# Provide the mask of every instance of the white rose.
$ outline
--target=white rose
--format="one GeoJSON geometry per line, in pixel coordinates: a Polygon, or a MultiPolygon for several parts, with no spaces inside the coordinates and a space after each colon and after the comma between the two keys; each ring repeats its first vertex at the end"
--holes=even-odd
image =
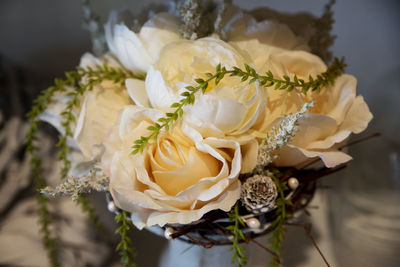
{"type": "MultiPolygon", "coordinates": [[[[320,157],[328,168],[350,161],[351,157],[343,152],[336,150],[338,146],[348,138],[351,133],[359,133],[365,129],[372,117],[367,105],[364,101],[362,96],[356,96],[356,80],[353,76],[345,74],[336,79],[334,85],[327,88],[322,88],[320,93],[309,91],[306,96],[300,92],[293,91],[289,93],[269,88],[269,97],[263,124],[260,129],[265,132],[285,115],[298,111],[305,102],[309,102],[315,99],[314,107],[299,121],[299,129],[289,145],[278,151],[280,157],[275,163],[281,166],[294,166],[310,158],[320,157]]],[[[275,76],[280,77],[287,75],[293,78],[294,74],[300,79],[308,80],[309,74],[315,78],[317,74],[326,71],[327,67],[319,57],[303,51],[292,51],[281,49],[274,49],[264,64],[275,76]]]]}
{"type": "Polygon", "coordinates": [[[106,150],[102,160],[104,170],[110,177],[110,191],[117,206],[132,213],[133,224],[140,229],[147,226],[158,225],[162,226],[168,223],[186,224],[198,220],[206,213],[212,210],[221,209],[228,212],[240,196],[240,182],[238,178],[241,168],[241,152],[239,142],[214,138],[207,138],[203,139],[199,133],[186,125],[180,126],[176,125],[167,133],[161,132],[156,142],[152,141],[146,147],[143,153],[130,155],[132,143],[141,137],[149,134],[147,127],[154,124],[157,119],[165,115],[161,112],[153,109],[142,108],[135,106],[129,106],[124,108],[117,122],[109,136],[104,142],[106,150]]]}
{"type": "Polygon", "coordinates": [[[153,64],[162,48],[169,43],[179,40],[181,37],[179,31],[179,19],[171,14],[165,13],[157,14],[143,25],[139,33],[135,33],[122,22],[119,21],[118,15],[116,12],[112,12],[108,22],[105,27],[105,33],[106,39],[109,49],[118,59],[124,67],[135,73],[146,73],[150,65],[153,64]]]}

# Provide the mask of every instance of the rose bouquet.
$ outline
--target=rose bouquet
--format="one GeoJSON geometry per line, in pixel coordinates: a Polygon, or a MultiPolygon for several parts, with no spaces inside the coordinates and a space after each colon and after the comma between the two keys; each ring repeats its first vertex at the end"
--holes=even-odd
{"type": "Polygon", "coordinates": [[[127,19],[126,13],[113,12],[104,28],[107,50],[101,55],[84,54],[76,70],[65,73],[65,79],[56,79],[55,84],[40,95],[28,116],[31,124],[27,137],[27,149],[32,155],[33,174],[42,193],[38,196],[44,239],[53,265],[59,265],[55,241],[49,227],[51,219],[47,211],[47,196],[70,195],[88,211],[90,218],[99,223],[83,194],[93,190],[106,191],[109,210],[116,213],[116,221],[122,225],[116,230],[122,237],[117,249],[121,255],[121,261],[126,267],[133,264],[128,233],[132,223],[136,228],[163,227],[166,238],[177,238],[206,247],[231,244],[234,251],[234,261],[243,266],[247,260],[240,242],[248,242],[257,236],[271,232],[271,249],[265,248],[273,254],[273,263],[279,264],[283,228],[309,203],[315,189],[315,180],[336,170],[352,158],[341,150],[351,133],[359,133],[365,129],[372,116],[362,96],[356,96],[356,78],[344,73],[344,60],[331,60],[328,48],[333,39],[329,34],[331,19],[330,5],[322,18],[285,16],[266,10],[268,20],[256,12],[246,12],[227,2],[207,2],[185,1],[171,6],[169,12],[154,13],[142,26],[137,20],[127,19]],[[59,157],[65,164],[60,174],[67,179],[55,188],[47,187],[36,152],[38,148],[36,131],[40,120],[48,122],[60,132],[59,157]]]}

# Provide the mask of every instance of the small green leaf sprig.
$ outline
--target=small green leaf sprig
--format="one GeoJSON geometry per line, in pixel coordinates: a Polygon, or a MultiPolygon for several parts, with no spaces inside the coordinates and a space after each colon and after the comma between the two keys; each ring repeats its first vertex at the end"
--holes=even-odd
{"type": "MultiPolygon", "coordinates": [[[[37,132],[39,124],[37,117],[39,114],[43,113],[50,101],[56,89],[54,87],[50,87],[42,92],[35,101],[35,104],[27,116],[30,126],[26,134],[25,140],[26,144],[26,154],[30,156],[30,163],[32,171],[32,177],[36,185],[36,189],[38,191],[46,186],[46,181],[43,176],[43,172],[41,158],[38,156],[39,148],[37,144],[38,137],[37,132]]],[[[56,267],[61,266],[59,259],[59,249],[57,239],[51,232],[50,227],[53,221],[48,205],[49,199],[42,194],[37,194],[36,198],[39,205],[38,211],[40,228],[40,232],[43,236],[43,244],[48,253],[48,256],[51,266],[56,267]]]]}
{"type": "Polygon", "coordinates": [[[271,237],[272,241],[270,245],[270,249],[275,252],[276,256],[271,259],[271,266],[281,266],[282,242],[284,239],[284,234],[287,230],[285,225],[286,219],[290,217],[291,215],[287,213],[287,206],[292,206],[293,204],[291,200],[285,198],[284,191],[288,189],[287,182],[281,182],[273,173],[271,176],[275,183],[278,191],[278,196],[275,203],[277,207],[275,213],[277,216],[273,222],[272,221],[271,227],[273,230],[271,237]]]}
{"type": "MultiPolygon", "coordinates": [[[[75,121],[75,117],[73,113],[73,108],[79,106],[81,97],[87,90],[92,90],[93,86],[100,83],[105,80],[110,80],[117,84],[123,85],[127,78],[133,78],[144,79],[144,77],[136,75],[124,70],[104,65],[97,65],[93,68],[89,67],[85,68],[78,67],[76,70],[65,73],[65,79],[55,79],[54,85],[43,91],[34,101],[32,108],[27,114],[28,121],[30,126],[26,134],[25,140],[26,144],[26,153],[31,157],[30,161],[32,172],[32,176],[36,186],[37,192],[47,186],[43,173],[41,160],[38,155],[39,147],[37,144],[38,138],[37,132],[40,123],[38,117],[41,114],[46,110],[56,92],[66,92],[70,98],[65,109],[62,114],[64,120],[62,124],[65,128],[66,136],[61,136],[57,146],[61,147],[58,158],[64,162],[64,166],[61,173],[64,178],[71,166],[71,162],[66,158],[71,149],[67,145],[67,136],[72,136],[71,123],[75,121]],[[71,91],[67,92],[68,88],[75,88],[75,91],[71,91]]],[[[40,227],[40,231],[43,235],[43,240],[44,246],[48,252],[50,264],[54,267],[61,266],[59,259],[59,251],[57,239],[52,234],[50,229],[53,221],[48,206],[49,199],[42,194],[38,194],[37,199],[39,206],[38,210],[40,227]]],[[[77,202],[81,205],[82,210],[87,212],[90,220],[100,229],[103,229],[93,209],[82,195],[77,202]]]]}
{"type": "Polygon", "coordinates": [[[243,253],[245,253],[245,248],[239,244],[241,240],[246,240],[244,235],[240,228],[241,226],[245,226],[245,224],[243,220],[239,214],[239,206],[238,201],[228,214],[229,218],[229,219],[232,224],[227,227],[227,230],[230,230],[233,236],[232,245],[229,249],[229,251],[234,251],[232,258],[232,263],[237,262],[238,266],[238,267],[245,266],[247,263],[247,256],[243,253]]]}
{"type": "Polygon", "coordinates": [[[134,263],[135,253],[132,247],[130,246],[132,242],[130,236],[129,238],[128,233],[131,228],[131,224],[127,219],[127,214],[125,211],[121,211],[120,213],[116,215],[115,219],[116,223],[120,223],[121,225],[117,229],[115,233],[120,235],[121,239],[119,243],[116,248],[116,251],[119,252],[120,258],[121,256],[120,261],[123,267],[134,267],[138,266],[134,263]]]}
{"type": "Polygon", "coordinates": [[[240,68],[236,67],[233,68],[233,71],[226,71],[233,76],[238,76],[242,78],[241,80],[242,82],[250,79],[249,83],[254,83],[252,82],[259,81],[260,86],[270,87],[274,86],[274,90],[285,90],[289,92],[295,89],[300,90],[303,94],[307,94],[308,90],[320,92],[321,88],[327,87],[334,84],[336,78],[343,74],[346,66],[343,56],[341,59],[335,58],[332,63],[324,73],[318,74],[316,78],[313,78],[310,74],[308,82],[302,79],[299,79],[295,74],[292,81],[288,75],[283,75],[283,79],[275,78],[271,71],[267,71],[265,76],[257,74],[256,70],[245,64],[245,70],[241,70],[240,68]]]}
{"type": "Polygon", "coordinates": [[[87,214],[89,219],[100,233],[105,234],[105,230],[104,225],[100,222],[100,218],[96,215],[94,208],[90,205],[90,203],[87,198],[86,199],[83,195],[79,195],[76,201],[80,206],[82,211],[86,213],[87,214]]]}
{"type": "Polygon", "coordinates": [[[147,128],[151,133],[147,136],[142,136],[133,143],[131,155],[142,153],[144,149],[152,138],[156,139],[162,129],[168,131],[171,124],[183,116],[183,107],[189,105],[193,105],[195,101],[195,94],[200,91],[204,94],[207,90],[210,82],[214,80],[216,86],[227,75],[241,78],[241,83],[250,79],[248,83],[250,84],[258,81],[261,86],[270,87],[274,86],[274,90],[285,90],[289,92],[295,89],[299,90],[306,95],[309,90],[320,92],[321,88],[333,85],[336,78],[340,76],[344,71],[345,67],[344,58],[340,59],[335,59],[325,72],[318,75],[314,79],[310,74],[309,81],[301,80],[295,74],[292,81],[289,76],[284,75],[282,79],[274,76],[271,71],[267,71],[265,75],[259,75],[255,69],[245,63],[245,71],[236,66],[229,70],[219,64],[216,67],[216,73],[205,73],[207,79],[195,78],[196,86],[186,86],[187,91],[181,93],[182,99],[178,102],[173,103],[170,107],[176,110],[166,113],[165,117],[159,118],[157,122],[147,128]]]}

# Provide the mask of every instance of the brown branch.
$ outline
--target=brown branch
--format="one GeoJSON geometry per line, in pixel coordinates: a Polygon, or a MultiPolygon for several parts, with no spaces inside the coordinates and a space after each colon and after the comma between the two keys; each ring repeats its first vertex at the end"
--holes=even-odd
{"type": "Polygon", "coordinates": [[[171,238],[174,239],[186,234],[192,231],[193,230],[198,229],[207,224],[214,221],[215,220],[221,218],[219,217],[217,212],[210,212],[210,213],[204,216],[203,221],[197,224],[192,224],[184,226],[178,227],[180,228],[174,227],[172,227],[172,228],[177,231],[170,235],[171,238]]]}
{"type": "Polygon", "coordinates": [[[342,170],[348,166],[349,165],[345,164],[335,168],[323,168],[319,170],[315,171],[310,171],[306,172],[302,175],[300,175],[297,177],[301,183],[309,183],[317,180],[322,177],[335,173],[341,170],[342,170]]]}
{"type": "Polygon", "coordinates": [[[311,241],[314,246],[317,250],[321,257],[325,263],[327,267],[330,267],[330,265],[320,249],[317,244],[315,240],[312,236],[310,232],[304,224],[300,223],[288,223],[288,225],[297,226],[302,227],[305,232],[307,236],[311,241]]]}
{"type": "Polygon", "coordinates": [[[351,146],[356,144],[359,143],[366,141],[373,138],[381,136],[381,133],[377,133],[379,132],[375,133],[371,135],[359,139],[345,144],[340,147],[339,150],[342,150],[343,148],[351,146]]]}
{"type": "Polygon", "coordinates": [[[254,239],[250,239],[250,241],[254,243],[258,246],[266,251],[272,255],[277,263],[280,263],[280,258],[275,252],[268,248],[263,245],[254,239]]]}
{"type": "Polygon", "coordinates": [[[198,245],[200,245],[204,247],[205,248],[210,248],[214,245],[210,243],[205,243],[198,240],[194,238],[190,235],[189,234],[185,234],[186,237],[188,238],[194,243],[198,245]]]}

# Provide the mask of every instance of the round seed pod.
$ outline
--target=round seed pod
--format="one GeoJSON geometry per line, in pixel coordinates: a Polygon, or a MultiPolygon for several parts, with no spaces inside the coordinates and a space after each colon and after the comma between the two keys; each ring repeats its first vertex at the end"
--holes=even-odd
{"type": "Polygon", "coordinates": [[[244,182],[242,186],[241,197],[241,201],[248,211],[255,213],[260,213],[267,212],[271,210],[276,207],[275,202],[277,195],[277,190],[276,186],[274,182],[270,177],[263,175],[258,175],[258,174],[249,178],[244,182]]]}

